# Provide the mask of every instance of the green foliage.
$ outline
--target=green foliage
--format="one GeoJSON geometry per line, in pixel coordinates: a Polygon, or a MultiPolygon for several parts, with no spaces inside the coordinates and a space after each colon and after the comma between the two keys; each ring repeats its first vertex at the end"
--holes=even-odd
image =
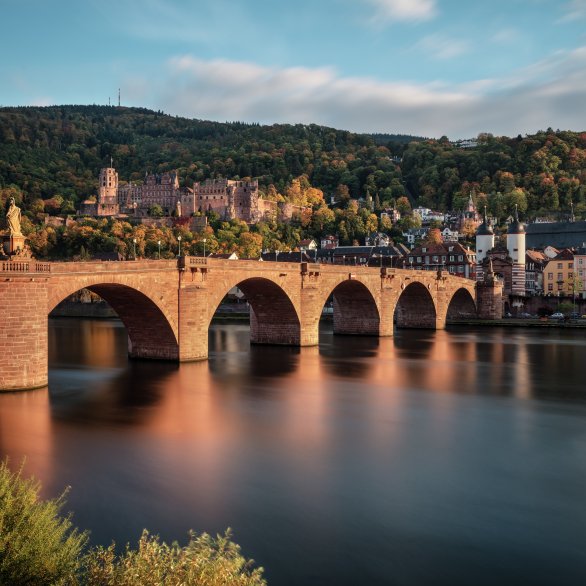
{"type": "Polygon", "coordinates": [[[283,193],[286,186],[295,177],[306,175],[313,186],[331,195],[339,184],[346,184],[352,197],[362,196],[365,185],[374,185],[379,190],[389,187],[394,179],[400,178],[400,171],[390,159],[392,152],[387,146],[376,146],[372,137],[314,125],[283,125],[261,126],[256,124],[220,123],[175,117],[144,109],[100,106],[57,106],[47,107],[0,108],[0,188],[15,184],[25,192],[28,203],[37,198],[48,200],[60,194],[66,209],[71,198],[76,198],[78,203],[96,191],[99,169],[109,163],[110,155],[122,180],[139,181],[146,171],[158,173],[175,169],[186,184],[219,176],[231,178],[256,177],[265,192],[272,183],[278,193],[283,193]]]}
{"type": "Polygon", "coordinates": [[[14,473],[9,470],[6,462],[1,462],[0,467],[0,584],[61,585],[76,584],[82,551],[87,541],[87,535],[73,528],[70,516],[62,517],[60,513],[64,503],[64,495],[56,499],[44,501],[39,499],[39,484],[33,480],[22,478],[21,471],[14,473]]]}
{"type": "Polygon", "coordinates": [[[4,461],[0,465],[0,584],[15,586],[73,586],[81,583],[88,586],[173,586],[181,584],[188,586],[266,586],[262,568],[253,568],[254,562],[243,557],[239,546],[231,540],[231,530],[214,538],[205,533],[197,535],[191,531],[188,544],[182,547],[175,543],[169,545],[144,531],[135,551],[128,544],[124,553],[117,555],[114,543],[109,548],[97,547],[84,554],[88,535],[73,528],[70,516],[62,517],[60,513],[64,503],[64,495],[56,499],[44,501],[39,498],[39,484],[33,480],[22,478],[21,471],[13,473],[4,461]]]}
{"type": "Polygon", "coordinates": [[[479,146],[471,149],[463,149],[444,141],[430,140],[410,143],[404,152],[401,166],[408,189],[421,205],[444,210],[464,208],[471,192],[480,209],[486,203],[489,213],[501,219],[512,213],[515,204],[530,217],[568,211],[571,201],[582,214],[586,203],[586,133],[546,130],[524,137],[509,138],[484,135],[478,138],[479,146]]]}
{"type": "Polygon", "coordinates": [[[145,531],[139,540],[138,549],[134,550],[127,545],[125,553],[116,556],[114,544],[107,548],[97,548],[86,557],[86,577],[88,586],[152,586],[181,584],[203,586],[262,586],[266,584],[262,576],[263,568],[252,568],[253,562],[244,558],[241,554],[239,546],[231,541],[231,531],[214,538],[207,534],[196,535],[190,532],[190,541],[184,548],[175,543],[169,545],[145,531]]]}

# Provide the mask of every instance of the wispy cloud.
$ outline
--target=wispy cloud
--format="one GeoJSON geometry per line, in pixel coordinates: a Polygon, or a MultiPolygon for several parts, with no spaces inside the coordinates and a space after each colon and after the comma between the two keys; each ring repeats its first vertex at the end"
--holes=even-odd
{"type": "Polygon", "coordinates": [[[372,132],[397,132],[435,136],[467,137],[484,131],[510,135],[534,131],[545,127],[586,129],[583,105],[586,94],[586,46],[574,51],[561,53],[502,79],[484,79],[461,85],[386,82],[366,77],[343,77],[333,68],[272,68],[250,63],[225,60],[204,60],[188,55],[172,59],[161,90],[151,90],[145,101],[170,113],[191,117],[218,120],[239,120],[266,123],[315,123],[357,131],[372,132]]]}
{"type": "Polygon", "coordinates": [[[437,12],[436,0],[365,0],[375,8],[375,19],[387,22],[398,21],[422,21],[429,20],[436,16],[437,12]]]}
{"type": "Polygon", "coordinates": [[[467,41],[459,39],[452,39],[444,36],[438,33],[426,36],[416,43],[412,48],[434,59],[451,59],[465,53],[469,50],[470,45],[467,41]]]}
{"type": "Polygon", "coordinates": [[[570,0],[565,6],[566,14],[562,17],[561,22],[565,21],[569,21],[586,18],[586,0],[570,0]]]}
{"type": "Polygon", "coordinates": [[[491,38],[492,42],[499,44],[509,44],[514,42],[518,40],[521,36],[521,32],[517,29],[509,27],[506,27],[499,30],[493,34],[491,38]]]}

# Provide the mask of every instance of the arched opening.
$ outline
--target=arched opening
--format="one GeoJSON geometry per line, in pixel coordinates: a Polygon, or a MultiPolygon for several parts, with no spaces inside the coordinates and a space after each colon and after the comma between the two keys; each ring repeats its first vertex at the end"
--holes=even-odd
{"type": "Polygon", "coordinates": [[[429,291],[426,286],[418,282],[412,282],[404,289],[399,298],[395,309],[394,316],[395,323],[398,328],[436,329],[436,311],[433,299],[429,291]]]}
{"type": "MultiPolygon", "coordinates": [[[[254,277],[238,283],[230,291],[237,291],[230,295],[238,295],[240,309],[248,312],[250,325],[250,342],[254,344],[288,345],[295,346],[300,345],[300,321],[293,303],[287,294],[279,285],[268,279],[254,277]]],[[[214,315],[210,316],[210,324],[213,317],[228,306],[227,294],[217,308],[214,315]]]]}
{"type": "Polygon", "coordinates": [[[474,318],[477,316],[476,306],[473,297],[467,289],[461,288],[460,287],[452,297],[449,304],[446,317],[447,322],[451,322],[474,318]]]}
{"type": "MultiPolygon", "coordinates": [[[[179,360],[178,340],[169,322],[161,309],[146,295],[131,287],[118,284],[92,284],[85,288],[94,293],[106,302],[125,326],[128,337],[128,357],[160,360],[179,360]]],[[[71,315],[79,317],[86,315],[81,307],[79,313],[70,308],[71,315]]],[[[61,303],[54,308],[53,315],[57,313],[64,315],[60,311],[61,303]]],[[[91,311],[86,317],[93,317],[91,311]]]]}
{"type": "Polygon", "coordinates": [[[333,310],[333,333],[341,335],[358,335],[379,336],[380,319],[379,312],[375,301],[369,289],[359,281],[353,280],[346,280],[336,286],[331,295],[331,306],[333,310]]]}

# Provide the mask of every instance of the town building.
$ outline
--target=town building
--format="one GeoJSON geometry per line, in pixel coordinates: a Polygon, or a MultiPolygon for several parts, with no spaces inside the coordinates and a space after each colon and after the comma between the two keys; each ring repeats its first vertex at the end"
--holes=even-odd
{"type": "Polygon", "coordinates": [[[574,251],[574,273],[578,278],[580,284],[576,283],[579,293],[582,298],[586,298],[586,246],[583,245],[574,251]]]}
{"type": "MultiPolygon", "coordinates": [[[[405,252],[404,247],[390,245],[388,246],[368,246],[340,246],[333,248],[320,249],[315,252],[315,258],[317,262],[333,264],[357,266],[402,266],[405,252]]],[[[308,253],[313,257],[314,253],[308,253]]]]}
{"type": "Polygon", "coordinates": [[[574,255],[571,249],[563,249],[555,258],[548,261],[543,271],[544,281],[544,294],[549,295],[559,296],[572,295],[575,291],[575,287],[573,282],[574,272],[574,255]]]}
{"type": "Polygon", "coordinates": [[[423,244],[409,251],[406,257],[405,268],[411,268],[415,270],[446,270],[452,274],[468,278],[476,278],[476,253],[470,249],[465,247],[459,243],[446,242],[448,243],[428,244],[423,244]]]}
{"type": "Polygon", "coordinates": [[[586,221],[573,222],[569,221],[567,222],[536,223],[528,224],[526,242],[528,248],[539,249],[543,249],[548,246],[552,246],[558,249],[573,248],[583,246],[586,241],[586,221]]]}
{"type": "Polygon", "coordinates": [[[526,252],[525,273],[526,277],[526,293],[529,295],[539,295],[543,294],[543,271],[549,259],[542,251],[528,249],[526,252]]]}
{"type": "Polygon", "coordinates": [[[311,239],[304,239],[300,241],[298,246],[301,251],[316,250],[317,248],[317,244],[315,240],[311,239]]]}

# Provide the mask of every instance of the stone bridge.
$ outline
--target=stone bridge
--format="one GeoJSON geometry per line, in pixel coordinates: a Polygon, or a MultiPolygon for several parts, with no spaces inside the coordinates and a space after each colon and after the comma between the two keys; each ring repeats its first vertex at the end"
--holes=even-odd
{"type": "Polygon", "coordinates": [[[213,315],[226,294],[237,285],[250,303],[251,343],[309,346],[318,344],[318,326],[324,305],[333,298],[334,332],[338,334],[392,336],[394,327],[443,329],[448,320],[477,316],[475,282],[443,273],[364,267],[182,257],[175,261],[78,262],[44,263],[33,260],[0,262],[0,391],[41,387],[47,385],[48,314],[64,299],[83,288],[93,291],[109,303],[126,326],[129,342],[129,356],[134,358],[185,361],[206,359],[208,352],[208,331],[213,315]]]}

